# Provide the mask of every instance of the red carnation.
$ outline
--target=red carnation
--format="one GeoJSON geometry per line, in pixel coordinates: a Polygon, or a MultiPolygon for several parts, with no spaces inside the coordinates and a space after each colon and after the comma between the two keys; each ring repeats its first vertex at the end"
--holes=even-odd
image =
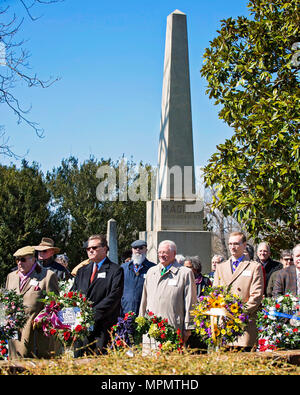
{"type": "Polygon", "coordinates": [[[73,296],[73,292],[68,292],[68,295],[67,293],[68,298],[72,298],[73,296]]]}
{"type": "Polygon", "coordinates": [[[280,308],[280,304],[277,303],[275,306],[276,309],[279,309],[280,308]]]}
{"type": "Polygon", "coordinates": [[[64,340],[67,341],[70,337],[71,333],[67,331],[65,333],[64,331],[63,337],[64,335],[64,340]]]}
{"type": "Polygon", "coordinates": [[[75,328],[76,333],[77,332],[80,332],[83,328],[81,325],[77,325],[75,328]]]}
{"type": "Polygon", "coordinates": [[[7,349],[6,348],[2,348],[1,353],[3,355],[5,355],[7,353],[7,349]]]}
{"type": "Polygon", "coordinates": [[[54,335],[56,333],[56,329],[51,329],[50,331],[50,335],[54,335]]]}

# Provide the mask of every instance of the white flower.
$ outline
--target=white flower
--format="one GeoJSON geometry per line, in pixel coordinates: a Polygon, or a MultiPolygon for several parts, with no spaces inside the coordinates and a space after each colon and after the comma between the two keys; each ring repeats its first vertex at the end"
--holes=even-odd
{"type": "Polygon", "coordinates": [[[281,296],[277,298],[276,301],[277,302],[281,302],[284,298],[284,296],[281,296]]]}

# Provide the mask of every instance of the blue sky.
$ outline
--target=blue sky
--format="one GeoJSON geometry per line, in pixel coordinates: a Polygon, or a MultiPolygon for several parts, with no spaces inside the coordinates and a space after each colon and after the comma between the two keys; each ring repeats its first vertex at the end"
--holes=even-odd
{"type": "MultiPolygon", "coordinates": [[[[189,49],[195,165],[204,166],[209,158],[216,150],[216,146],[232,135],[232,130],[218,119],[218,109],[205,93],[206,82],[199,72],[203,62],[203,54],[209,43],[217,34],[221,19],[249,14],[246,0],[158,0],[103,1],[99,0],[67,0],[59,3],[35,8],[32,14],[42,17],[35,21],[25,18],[19,37],[27,40],[25,46],[31,53],[30,66],[43,80],[51,76],[61,79],[48,89],[16,87],[15,92],[24,107],[33,106],[27,118],[38,123],[44,130],[44,138],[40,138],[24,124],[18,125],[15,116],[1,105],[0,110],[0,123],[5,125],[9,142],[14,152],[25,157],[29,162],[37,161],[44,172],[58,166],[62,159],[74,155],[82,162],[90,157],[118,160],[123,154],[137,162],[157,164],[166,22],[167,16],[177,8],[187,14],[189,49]]],[[[0,0],[0,6],[6,4],[20,8],[16,0],[0,0]]],[[[1,164],[20,163],[9,158],[0,157],[1,164]]]]}

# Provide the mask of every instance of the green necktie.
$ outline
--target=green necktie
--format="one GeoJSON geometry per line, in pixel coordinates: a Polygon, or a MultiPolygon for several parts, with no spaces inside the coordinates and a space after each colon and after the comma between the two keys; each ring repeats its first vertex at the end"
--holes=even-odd
{"type": "Polygon", "coordinates": [[[167,269],[165,266],[161,271],[161,276],[162,276],[166,273],[167,269]]]}

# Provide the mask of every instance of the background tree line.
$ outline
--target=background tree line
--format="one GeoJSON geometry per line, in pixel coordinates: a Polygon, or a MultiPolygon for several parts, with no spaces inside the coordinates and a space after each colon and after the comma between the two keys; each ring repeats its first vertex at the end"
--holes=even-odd
{"type": "MultiPolygon", "coordinates": [[[[96,176],[98,168],[104,164],[114,169],[117,175],[116,180],[116,193],[118,197],[120,189],[118,174],[119,170],[119,161],[115,162],[108,160],[91,158],[80,165],[77,158],[72,157],[62,160],[61,165],[44,175],[36,162],[30,166],[24,159],[19,170],[15,165],[9,166],[0,166],[0,278],[5,279],[7,274],[15,265],[13,257],[13,253],[19,248],[26,245],[38,245],[43,236],[53,238],[57,246],[68,255],[71,268],[87,257],[82,245],[91,234],[100,233],[106,234],[108,220],[114,218],[117,222],[119,250],[119,256],[130,247],[131,242],[138,237],[138,232],[146,228],[146,202],[141,200],[135,201],[130,200],[122,201],[118,199],[101,201],[97,199],[96,190],[100,180],[96,176]]],[[[127,161],[128,175],[127,186],[133,183],[138,177],[138,169],[133,161],[127,161]]],[[[140,163],[139,165],[149,173],[149,195],[151,190],[151,166],[140,163]]]]}

